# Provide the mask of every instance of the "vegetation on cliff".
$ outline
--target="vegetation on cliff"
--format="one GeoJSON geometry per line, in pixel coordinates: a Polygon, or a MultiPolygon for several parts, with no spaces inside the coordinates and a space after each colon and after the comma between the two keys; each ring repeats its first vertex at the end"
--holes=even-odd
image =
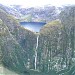
{"type": "Polygon", "coordinates": [[[66,6],[68,7],[64,7],[64,9],[60,14],[59,18],[61,19],[59,20],[55,20],[46,24],[46,25],[42,27],[39,33],[35,33],[28,30],[20,26],[18,22],[11,16],[9,16],[6,12],[1,9],[0,10],[0,64],[1,64],[8,69],[16,72],[20,75],[20,74],[33,75],[75,75],[75,6],[66,6]]]}
{"type": "MultiPolygon", "coordinates": [[[[0,60],[1,58],[0,62],[1,61],[0,63],[2,64],[9,69],[13,70],[17,72],[24,72],[24,70],[25,70],[27,66],[26,64],[28,63],[28,59],[29,59],[31,60],[33,56],[34,48],[34,44],[36,43],[35,38],[36,40],[36,35],[32,32],[26,29],[25,29],[19,25],[20,24],[16,22],[14,18],[10,16],[4,11],[0,10],[0,60]]],[[[32,61],[31,62],[32,64],[32,61]]]]}

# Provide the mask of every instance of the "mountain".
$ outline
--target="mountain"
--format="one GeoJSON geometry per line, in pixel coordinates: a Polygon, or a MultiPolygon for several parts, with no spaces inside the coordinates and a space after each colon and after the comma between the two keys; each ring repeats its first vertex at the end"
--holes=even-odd
{"type": "Polygon", "coordinates": [[[58,19],[59,14],[60,10],[60,9],[54,6],[48,5],[46,5],[42,7],[38,7],[34,8],[36,7],[27,8],[23,8],[19,5],[12,5],[9,7],[2,5],[0,5],[1,6],[5,9],[3,10],[7,10],[5,11],[14,16],[21,21],[31,21],[40,22],[38,21],[43,22],[48,22],[53,20],[58,19]]]}
{"type": "MultiPolygon", "coordinates": [[[[2,64],[9,69],[12,70],[16,71],[21,73],[22,72],[24,71],[26,67],[26,63],[28,62],[28,58],[32,59],[33,58],[34,46],[35,42],[36,44],[36,37],[35,33],[32,32],[20,26],[18,22],[11,16],[7,14],[4,10],[0,9],[0,60],[1,58],[0,62],[1,61],[0,63],[2,64]]],[[[31,59],[31,63],[33,62],[31,59]]]]}
{"type": "Polygon", "coordinates": [[[17,20],[4,9],[4,7],[0,7],[0,65],[2,65],[2,67],[0,69],[3,68],[9,72],[13,71],[12,72],[12,73],[16,72],[19,75],[75,75],[75,12],[75,6],[68,6],[64,8],[64,9],[60,14],[60,20],[58,19],[48,22],[47,24],[42,27],[39,33],[36,33],[26,29],[20,26],[19,21],[17,20]]]}
{"type": "Polygon", "coordinates": [[[7,6],[0,4],[0,8],[9,14],[15,16],[16,18],[21,17],[21,15],[16,9],[12,8],[9,6],[7,6]]]}

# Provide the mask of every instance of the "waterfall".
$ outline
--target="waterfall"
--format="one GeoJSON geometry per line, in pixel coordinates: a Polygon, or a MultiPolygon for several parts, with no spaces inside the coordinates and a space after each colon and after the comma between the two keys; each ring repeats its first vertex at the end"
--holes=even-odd
{"type": "Polygon", "coordinates": [[[37,40],[35,52],[35,71],[37,68],[37,55],[38,43],[39,35],[37,33],[37,40]]]}

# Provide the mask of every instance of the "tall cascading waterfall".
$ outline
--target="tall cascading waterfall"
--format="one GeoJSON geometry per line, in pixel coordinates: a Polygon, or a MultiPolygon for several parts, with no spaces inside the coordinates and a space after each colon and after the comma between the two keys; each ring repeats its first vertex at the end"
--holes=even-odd
{"type": "Polygon", "coordinates": [[[35,52],[35,65],[34,63],[35,67],[35,71],[37,68],[37,56],[38,44],[39,34],[37,34],[37,40],[35,52]]]}

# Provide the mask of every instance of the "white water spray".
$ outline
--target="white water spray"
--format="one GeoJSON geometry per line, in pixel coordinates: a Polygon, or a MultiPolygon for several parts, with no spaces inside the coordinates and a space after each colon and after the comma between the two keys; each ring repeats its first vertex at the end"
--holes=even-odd
{"type": "Polygon", "coordinates": [[[37,33],[37,42],[35,52],[35,71],[37,68],[37,55],[38,43],[39,35],[37,33]]]}

